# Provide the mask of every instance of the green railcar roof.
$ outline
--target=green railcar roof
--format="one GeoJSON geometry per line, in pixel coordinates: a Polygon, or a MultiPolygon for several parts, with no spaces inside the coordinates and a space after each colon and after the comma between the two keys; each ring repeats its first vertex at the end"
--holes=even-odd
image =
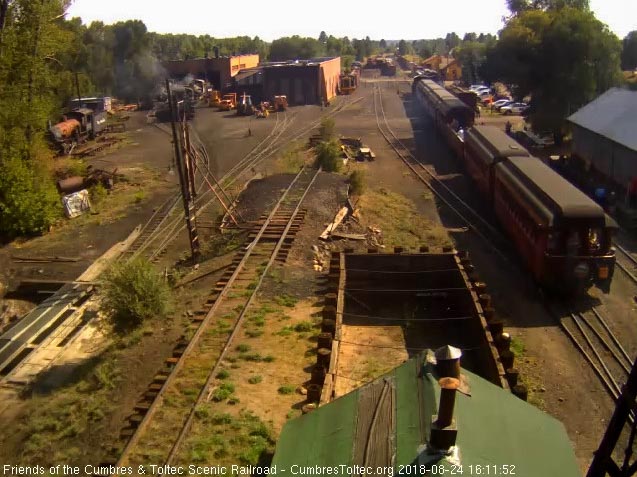
{"type": "Polygon", "coordinates": [[[272,465],[276,465],[278,473],[290,473],[292,466],[320,468],[332,467],[333,475],[347,475],[347,470],[337,466],[390,466],[397,475],[400,466],[414,464],[441,465],[446,467],[461,466],[465,475],[485,474],[487,465],[501,476],[505,464],[510,474],[527,477],[572,477],[581,476],[569,438],[560,422],[504,390],[466,370],[462,371],[464,385],[468,387],[468,394],[457,393],[455,417],[458,433],[455,450],[451,456],[442,459],[427,453],[426,448],[432,417],[437,411],[439,388],[430,352],[423,352],[377,380],[360,388],[286,424],[279,439],[272,465]]]}

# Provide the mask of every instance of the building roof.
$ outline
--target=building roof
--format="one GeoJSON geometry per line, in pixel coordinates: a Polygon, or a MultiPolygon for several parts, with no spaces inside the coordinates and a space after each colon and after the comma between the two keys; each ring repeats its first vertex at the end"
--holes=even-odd
{"type": "Polygon", "coordinates": [[[637,151],[637,114],[637,91],[633,91],[619,88],[612,88],[580,109],[568,118],[569,121],[583,128],[590,130],[634,151],[637,151]]]}
{"type": "MultiPolygon", "coordinates": [[[[533,406],[472,373],[462,369],[461,392],[457,393],[454,417],[458,431],[456,446],[449,458],[428,453],[427,444],[433,415],[437,414],[440,391],[434,366],[432,352],[428,351],[420,354],[377,380],[309,413],[286,423],[279,439],[272,464],[279,470],[289,471],[294,464],[307,468],[346,465],[399,468],[405,465],[440,465],[450,469],[454,463],[464,467],[464,472],[473,473],[476,466],[496,465],[501,476],[501,466],[506,464],[517,476],[574,477],[580,474],[571,444],[562,424],[533,406]]],[[[396,475],[379,471],[370,475],[396,475]]],[[[342,469],[337,475],[348,475],[342,469]]]]}
{"type": "Polygon", "coordinates": [[[260,67],[268,67],[291,66],[315,66],[336,59],[340,59],[339,55],[334,57],[319,57],[307,59],[301,59],[281,61],[265,62],[260,63],[260,67]]]}
{"type": "Polygon", "coordinates": [[[263,69],[262,67],[257,67],[253,68],[249,68],[240,70],[234,77],[235,82],[239,82],[247,78],[256,74],[261,74],[263,69]]]}

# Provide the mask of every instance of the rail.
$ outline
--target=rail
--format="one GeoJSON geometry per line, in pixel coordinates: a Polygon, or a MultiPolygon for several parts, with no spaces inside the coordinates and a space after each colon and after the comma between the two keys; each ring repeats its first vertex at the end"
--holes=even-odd
{"type": "Polygon", "coordinates": [[[158,433],[165,439],[180,419],[184,419],[169,450],[165,445],[163,451],[166,461],[170,463],[175,456],[188,432],[197,404],[208,399],[210,385],[216,374],[216,370],[241,326],[246,312],[252,301],[268,270],[278,255],[292,225],[296,221],[301,204],[319,172],[304,168],[298,174],[275,205],[252,242],[243,250],[241,258],[195,333],[169,374],[147,410],[120,457],[118,465],[123,465],[135,459],[135,451],[140,447],[152,448],[157,453],[162,451],[157,445],[145,443],[158,433]],[[174,417],[170,419],[163,412],[159,430],[149,428],[155,414],[163,407],[168,392],[172,397],[180,395],[179,386],[185,382],[196,383],[196,376],[201,376],[205,368],[207,376],[205,382],[199,386],[200,391],[195,401],[187,403],[187,410],[181,414],[172,407],[170,411],[174,417]],[[216,333],[211,333],[212,319],[223,311],[235,310],[241,305],[241,313],[235,319],[232,328],[228,331],[223,344],[218,342],[216,333]],[[243,283],[246,277],[253,279],[258,276],[258,281],[246,300],[245,293],[231,294],[231,290],[235,289],[235,282],[241,274],[243,283]],[[286,220],[286,227],[282,230],[274,228],[279,237],[274,244],[270,240],[273,233],[271,223],[275,218],[278,225],[282,213],[286,220]],[[261,266],[264,253],[269,253],[270,259],[265,267],[261,266]]]}

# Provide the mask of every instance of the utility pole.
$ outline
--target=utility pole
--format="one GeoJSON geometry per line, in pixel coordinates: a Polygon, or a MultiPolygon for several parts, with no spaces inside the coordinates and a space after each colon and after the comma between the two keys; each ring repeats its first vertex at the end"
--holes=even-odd
{"type": "Polygon", "coordinates": [[[190,182],[187,175],[187,168],[184,159],[184,148],[181,141],[181,135],[177,132],[178,115],[177,102],[173,97],[169,80],[166,80],[166,86],[171,115],[171,120],[175,157],[180,183],[186,223],[188,231],[192,259],[195,260],[200,256],[200,250],[198,234],[196,228],[196,211],[190,188],[190,182]]]}
{"type": "Polygon", "coordinates": [[[78,108],[81,107],[81,98],[79,82],[79,74],[77,71],[74,73],[78,102],[78,108]]]}

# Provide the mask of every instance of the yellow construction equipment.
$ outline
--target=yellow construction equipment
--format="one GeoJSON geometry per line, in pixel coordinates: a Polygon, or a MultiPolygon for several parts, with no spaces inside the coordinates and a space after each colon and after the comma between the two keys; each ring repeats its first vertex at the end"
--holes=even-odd
{"type": "Polygon", "coordinates": [[[268,117],[270,113],[269,108],[269,103],[265,102],[261,102],[259,106],[255,109],[255,114],[256,118],[266,118],[268,117]]]}
{"type": "Polygon", "coordinates": [[[221,100],[221,96],[220,91],[212,89],[207,90],[207,98],[208,106],[211,107],[218,107],[220,104],[221,100]]]}
{"type": "Polygon", "coordinates": [[[219,111],[229,111],[236,108],[237,102],[237,93],[229,93],[224,95],[219,105],[219,111]]]}

